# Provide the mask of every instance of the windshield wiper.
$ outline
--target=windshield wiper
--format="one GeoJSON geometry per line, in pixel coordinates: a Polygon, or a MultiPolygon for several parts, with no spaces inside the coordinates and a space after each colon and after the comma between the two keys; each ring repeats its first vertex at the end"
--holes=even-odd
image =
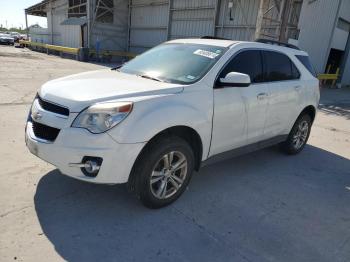
{"type": "Polygon", "coordinates": [[[122,64],[116,66],[110,69],[113,71],[121,71],[119,69],[124,65],[122,64]]]}
{"type": "Polygon", "coordinates": [[[164,81],[156,77],[154,77],[147,75],[143,74],[145,75],[137,75],[143,78],[149,79],[160,82],[164,82],[164,81]]]}

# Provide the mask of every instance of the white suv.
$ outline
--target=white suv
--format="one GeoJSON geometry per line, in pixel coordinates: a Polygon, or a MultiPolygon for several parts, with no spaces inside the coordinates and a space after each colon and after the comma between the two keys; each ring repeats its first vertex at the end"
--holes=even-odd
{"type": "Polygon", "coordinates": [[[284,151],[290,154],[300,153],[307,141],[319,101],[319,84],[313,73],[306,53],[295,48],[256,42],[246,42],[212,39],[183,39],[166,42],[146,52],[120,67],[78,74],[51,81],[43,85],[33,103],[26,125],[26,145],[32,153],[54,165],[64,174],[87,182],[109,184],[127,183],[147,207],[156,208],[170,204],[182,194],[189,183],[193,170],[199,170],[200,166],[220,159],[279,143],[284,151]]]}

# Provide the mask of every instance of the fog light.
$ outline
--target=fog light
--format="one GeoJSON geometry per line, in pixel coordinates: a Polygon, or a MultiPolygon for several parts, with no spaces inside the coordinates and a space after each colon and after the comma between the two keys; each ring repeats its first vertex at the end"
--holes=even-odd
{"type": "Polygon", "coordinates": [[[81,168],[81,171],[87,176],[92,177],[96,177],[100,169],[102,162],[102,158],[98,157],[84,156],[82,160],[82,163],[84,163],[84,167],[81,168]]]}
{"type": "Polygon", "coordinates": [[[86,172],[91,173],[96,173],[100,168],[100,166],[94,161],[89,160],[85,162],[85,166],[82,168],[85,168],[86,172]]]}
{"type": "Polygon", "coordinates": [[[91,177],[96,177],[100,169],[103,159],[99,157],[84,156],[81,162],[82,163],[70,163],[69,166],[72,167],[79,167],[83,173],[85,175],[91,177]]]}

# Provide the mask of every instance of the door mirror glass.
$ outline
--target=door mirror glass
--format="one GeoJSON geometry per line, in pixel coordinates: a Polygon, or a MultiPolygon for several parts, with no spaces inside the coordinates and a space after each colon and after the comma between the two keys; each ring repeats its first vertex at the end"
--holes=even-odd
{"type": "Polygon", "coordinates": [[[224,77],[226,78],[220,78],[219,81],[219,85],[222,86],[243,87],[246,87],[250,85],[251,84],[251,80],[249,75],[241,73],[235,72],[230,72],[224,77]]]}

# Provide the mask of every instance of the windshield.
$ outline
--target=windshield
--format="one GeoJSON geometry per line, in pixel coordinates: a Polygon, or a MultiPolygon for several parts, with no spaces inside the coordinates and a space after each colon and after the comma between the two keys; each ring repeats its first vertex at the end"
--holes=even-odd
{"type": "Polygon", "coordinates": [[[133,74],[159,81],[163,81],[173,83],[189,84],[197,81],[205,75],[209,70],[218,60],[226,50],[226,48],[214,46],[194,44],[162,44],[146,52],[130,61],[121,67],[119,71],[130,74],[133,74]]]}

